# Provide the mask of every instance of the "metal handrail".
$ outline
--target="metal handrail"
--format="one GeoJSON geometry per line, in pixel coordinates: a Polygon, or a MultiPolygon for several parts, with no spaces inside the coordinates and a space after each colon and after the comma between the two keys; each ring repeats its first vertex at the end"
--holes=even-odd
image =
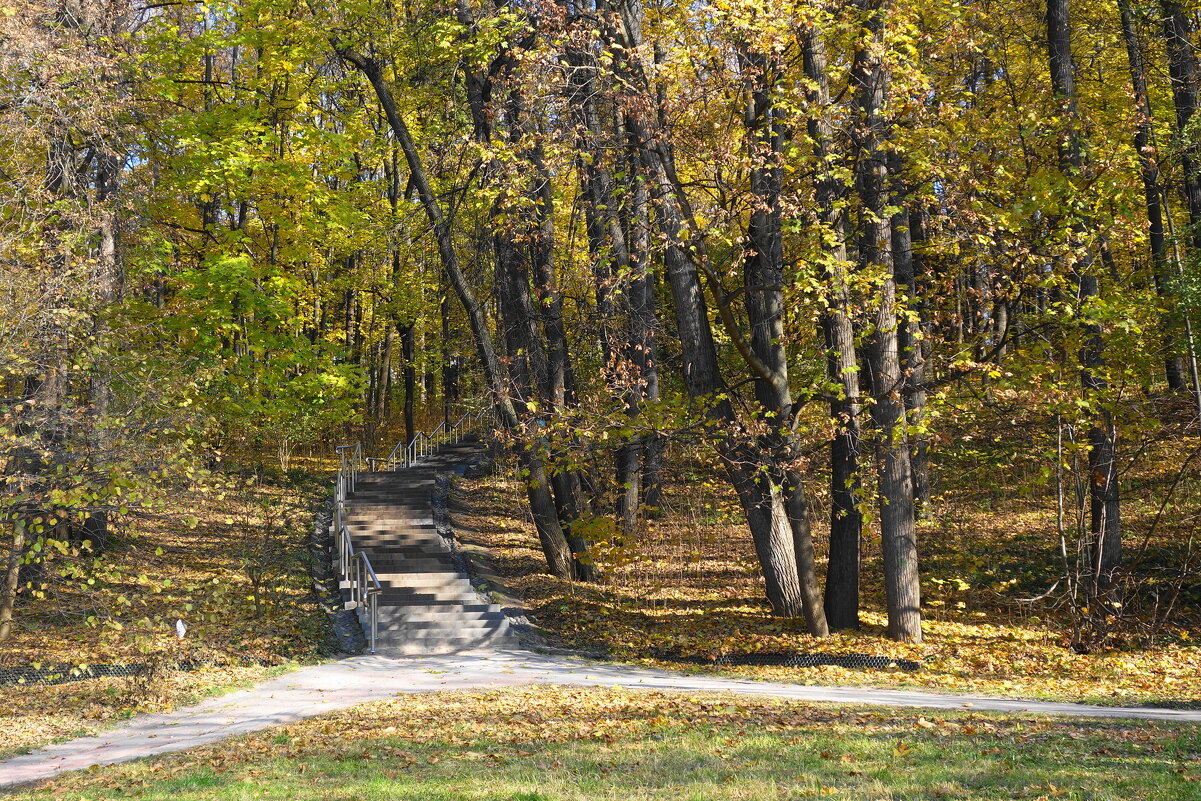
{"type": "Polygon", "coordinates": [[[334,511],[334,523],[337,538],[339,582],[340,588],[349,590],[351,600],[344,602],[344,609],[365,609],[367,618],[366,632],[368,639],[368,652],[375,655],[378,635],[378,595],[383,589],[366,552],[356,550],[348,527],[345,521],[345,506],[349,497],[355,490],[357,475],[364,463],[361,444],[335,447],[340,460],[340,465],[335,484],[334,511]]]}
{"type": "Polygon", "coordinates": [[[386,470],[407,469],[420,460],[433,453],[440,444],[461,442],[465,434],[474,429],[489,410],[483,409],[476,412],[466,412],[448,428],[445,419],[430,432],[419,431],[406,443],[402,440],[397,442],[385,459],[367,458],[373,471],[377,462],[384,462],[386,470]]]}

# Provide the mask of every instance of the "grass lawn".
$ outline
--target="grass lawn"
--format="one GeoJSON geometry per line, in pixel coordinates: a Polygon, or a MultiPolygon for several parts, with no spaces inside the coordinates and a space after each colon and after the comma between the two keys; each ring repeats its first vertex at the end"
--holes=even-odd
{"type": "Polygon", "coordinates": [[[993,714],[850,709],[720,695],[670,694],[630,690],[532,687],[505,690],[400,697],[181,754],[70,774],[13,797],[19,799],[273,799],[326,801],[330,799],[530,801],[669,799],[692,800],[828,798],[843,799],[1172,799],[1201,799],[1201,727],[1125,722],[1086,722],[1049,718],[1025,719],[993,714]]]}

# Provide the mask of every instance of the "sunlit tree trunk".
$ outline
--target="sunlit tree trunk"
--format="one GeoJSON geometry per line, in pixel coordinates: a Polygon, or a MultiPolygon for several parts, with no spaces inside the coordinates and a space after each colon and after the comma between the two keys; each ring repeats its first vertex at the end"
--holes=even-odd
{"type": "Polygon", "coordinates": [[[873,331],[868,343],[866,365],[872,396],[872,436],[877,464],[878,504],[883,554],[889,637],[914,643],[922,639],[916,524],[914,518],[911,465],[903,395],[904,382],[899,351],[899,321],[893,258],[887,156],[884,149],[888,127],[883,115],[888,96],[889,72],[879,56],[883,45],[887,0],[868,0],[858,6],[865,13],[864,40],[859,43],[852,69],[852,84],[856,94],[855,142],[860,153],[856,181],[862,205],[859,232],[859,269],[874,276],[878,283],[874,298],[873,331]]]}
{"type": "Polygon", "coordinates": [[[804,70],[810,82],[808,131],[819,169],[815,183],[816,201],[827,249],[824,275],[826,286],[826,306],[820,322],[826,350],[826,374],[838,392],[830,402],[830,414],[836,429],[830,444],[831,485],[830,541],[824,607],[830,629],[858,629],[859,625],[859,589],[862,516],[860,509],[861,487],[859,468],[860,434],[859,370],[852,321],[846,240],[847,228],[842,202],[846,192],[842,183],[832,172],[830,161],[834,156],[832,127],[828,118],[829,84],[825,46],[815,25],[805,30],[803,41],[804,70]]]}

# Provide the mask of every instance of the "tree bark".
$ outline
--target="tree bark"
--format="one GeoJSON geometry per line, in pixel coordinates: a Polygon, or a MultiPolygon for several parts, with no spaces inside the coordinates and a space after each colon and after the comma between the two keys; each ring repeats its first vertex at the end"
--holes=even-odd
{"type": "Polygon", "coordinates": [[[887,0],[867,0],[859,5],[866,14],[863,39],[858,46],[851,72],[858,115],[854,132],[860,156],[855,179],[862,204],[859,241],[859,268],[879,277],[872,333],[867,350],[867,372],[872,395],[871,415],[877,463],[878,499],[888,617],[888,636],[903,641],[920,642],[922,638],[916,530],[913,507],[912,476],[902,391],[904,380],[900,361],[891,221],[888,211],[888,170],[885,149],[887,123],[883,116],[890,76],[879,55],[883,45],[887,0]]]}
{"type": "MultiPolygon", "coordinates": [[[[918,300],[914,228],[916,211],[912,206],[908,188],[903,183],[904,158],[894,150],[888,153],[889,170],[895,189],[892,204],[899,207],[891,219],[893,263],[893,272],[899,302],[898,347],[904,384],[903,393],[907,426],[912,430],[921,425],[927,393],[924,388],[925,366],[921,320],[922,309],[918,300]]],[[[910,457],[915,517],[921,518],[928,502],[929,488],[927,453],[928,438],[921,432],[909,434],[910,457]]],[[[999,309],[1007,309],[1003,301],[999,309]]]]}
{"type": "Polygon", "coordinates": [[[846,242],[847,226],[842,204],[846,191],[831,169],[834,156],[832,127],[825,112],[830,103],[826,52],[820,31],[813,25],[806,30],[803,39],[804,70],[811,86],[808,99],[811,107],[808,130],[818,168],[815,190],[819,219],[828,240],[824,276],[826,287],[826,308],[820,321],[826,350],[826,375],[839,392],[830,402],[830,414],[836,430],[830,444],[831,494],[830,542],[824,607],[830,629],[859,629],[859,593],[862,516],[860,509],[861,485],[858,461],[860,446],[860,405],[859,372],[852,319],[846,242]]]}
{"type": "MultiPolygon", "coordinates": [[[[1194,251],[1201,251],[1201,149],[1194,136],[1186,133],[1197,108],[1201,71],[1191,37],[1193,33],[1192,26],[1181,4],[1176,0],[1161,0],[1163,33],[1167,51],[1169,72],[1176,115],[1176,134],[1180,150],[1183,179],[1182,186],[1192,225],[1190,240],[1194,251]]],[[[1064,43],[1059,59],[1067,58],[1070,72],[1071,56],[1064,43]]],[[[1066,0],[1051,0],[1047,5],[1063,5],[1066,25],[1066,0]]],[[[1074,84],[1068,83],[1073,92],[1071,103],[1075,107],[1074,84]]],[[[1056,60],[1054,45],[1052,63],[1056,60]]]]}
{"type": "Polygon", "coordinates": [[[773,94],[778,68],[770,58],[751,51],[745,55],[746,72],[752,85],[752,98],[745,118],[753,149],[750,181],[754,203],[747,226],[744,271],[746,309],[751,331],[751,346],[760,364],[767,368],[767,373],[756,375],[754,383],[757,402],[766,412],[768,431],[762,438],[764,449],[771,457],[771,469],[763,479],[779,484],[783,494],[792,533],[803,612],[810,633],[821,638],[829,634],[822,601],[801,473],[797,465],[800,456],[791,432],[795,410],[789,382],[784,325],[784,260],[781,204],[784,132],[776,113],[773,94]]]}
{"type": "MultiPolygon", "coordinates": [[[[629,287],[630,322],[629,339],[633,360],[637,367],[642,381],[641,396],[644,401],[654,403],[660,399],[657,336],[657,309],[655,275],[652,265],[648,191],[645,178],[640,169],[636,153],[632,153],[628,169],[632,176],[631,185],[629,255],[631,275],[629,287]]],[[[642,505],[648,516],[655,517],[661,513],[663,441],[658,434],[649,431],[640,441],[642,505]]]]}
{"type": "MultiPolygon", "coordinates": [[[[1098,371],[1104,366],[1104,343],[1100,326],[1090,320],[1089,301],[1099,296],[1099,281],[1093,270],[1094,257],[1091,246],[1085,246],[1073,266],[1079,304],[1082,309],[1084,343],[1079,353],[1081,382],[1085,397],[1094,407],[1092,424],[1087,435],[1089,444],[1090,540],[1088,551],[1092,592],[1099,619],[1104,619],[1100,607],[1113,601],[1112,593],[1115,574],[1121,563],[1122,533],[1117,471],[1117,434],[1111,415],[1101,396],[1108,384],[1098,371]]],[[[1061,171],[1071,182],[1084,177],[1088,166],[1084,151],[1084,140],[1078,123],[1074,68],[1070,45],[1070,22],[1068,0],[1047,0],[1047,36],[1052,89],[1064,120],[1064,131],[1059,157],[1061,171]]],[[[1091,220],[1085,219],[1072,224],[1076,236],[1083,240],[1092,234],[1091,220]]]]}
{"type": "MultiPolygon", "coordinates": [[[[1168,255],[1163,216],[1164,212],[1163,188],[1160,183],[1159,162],[1154,144],[1153,114],[1148,91],[1147,76],[1130,0],[1117,0],[1124,42],[1126,48],[1137,119],[1133,137],[1133,145],[1138,156],[1144,191],[1153,282],[1158,296],[1170,302],[1168,255]]],[[[1182,391],[1186,389],[1182,358],[1174,353],[1173,337],[1165,331],[1164,342],[1164,370],[1169,391],[1182,391]]]]}

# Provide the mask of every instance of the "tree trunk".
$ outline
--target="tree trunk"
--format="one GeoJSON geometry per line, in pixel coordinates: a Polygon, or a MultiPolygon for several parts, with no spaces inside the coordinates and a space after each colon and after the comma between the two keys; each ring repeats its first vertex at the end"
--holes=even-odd
{"type": "MultiPolygon", "coordinates": [[[[645,177],[640,170],[636,151],[631,156],[628,167],[632,177],[628,244],[631,276],[628,290],[630,322],[629,340],[633,358],[642,380],[641,396],[644,401],[655,403],[660,399],[658,366],[656,288],[651,259],[651,237],[649,213],[649,195],[645,177]]],[[[652,432],[643,436],[640,443],[642,504],[647,515],[654,517],[661,513],[663,443],[661,437],[652,432]]]]}
{"type": "MultiPolygon", "coordinates": [[[[1126,48],[1137,119],[1133,137],[1133,144],[1140,163],[1140,173],[1143,183],[1153,281],[1157,294],[1170,303],[1168,257],[1163,216],[1164,197],[1160,179],[1158,158],[1154,147],[1153,114],[1148,91],[1146,70],[1129,0],[1117,0],[1124,42],[1126,48]]],[[[1164,333],[1164,368],[1167,385],[1170,391],[1182,391],[1186,389],[1182,358],[1174,354],[1173,338],[1169,332],[1164,333]]]]}
{"type": "MultiPolygon", "coordinates": [[[[922,345],[921,309],[919,305],[915,273],[914,232],[913,223],[916,210],[912,210],[908,190],[903,183],[904,158],[894,150],[888,156],[890,176],[895,187],[894,206],[900,207],[891,219],[893,272],[899,302],[898,347],[904,385],[903,394],[907,425],[911,430],[920,426],[927,396],[923,386],[925,375],[925,360],[922,345]]],[[[921,433],[911,434],[909,443],[915,518],[920,518],[928,501],[928,465],[926,459],[928,437],[921,433]]],[[[1000,309],[1007,308],[1002,300],[1000,309]]],[[[994,319],[1003,319],[999,313],[994,319]]]]}
{"type": "MultiPolygon", "coordinates": [[[[623,119],[627,135],[637,151],[649,182],[665,250],[664,262],[673,300],[679,337],[683,347],[683,378],[689,397],[704,405],[705,415],[712,424],[732,431],[738,422],[721,375],[700,277],[702,269],[717,295],[721,293],[719,278],[714,275],[706,243],[676,172],[670,144],[661,135],[661,121],[653,117],[657,105],[647,101],[655,96],[637,62],[622,60],[619,66],[627,85],[636,87],[642,101],[625,108],[623,119]]],[[[763,572],[767,597],[777,615],[796,617],[806,611],[791,523],[781,484],[764,476],[764,455],[752,444],[720,433],[716,445],[731,483],[740,498],[763,572]]],[[[624,4],[616,10],[621,14],[621,30],[607,25],[602,34],[622,53],[633,54],[639,45],[640,9],[636,4],[624,4]]],[[[771,369],[760,363],[751,346],[745,340],[727,298],[719,296],[716,310],[743,360],[760,377],[766,378],[771,369]]]]}
{"type": "MultiPolygon", "coordinates": [[[[1183,175],[1183,190],[1192,225],[1190,241],[1194,251],[1201,251],[1201,151],[1194,135],[1187,132],[1198,104],[1198,82],[1201,76],[1194,46],[1191,40],[1192,26],[1181,4],[1175,0],[1162,0],[1162,22],[1177,123],[1176,132],[1180,150],[1183,175]]],[[[1049,0],[1048,6],[1063,5],[1064,23],[1066,27],[1066,0],[1049,0]]],[[[1067,58],[1070,72],[1071,56],[1065,41],[1060,58],[1067,58]]],[[[1072,109],[1075,107],[1074,84],[1070,84],[1072,109]]],[[[1052,51],[1053,73],[1056,58],[1054,44],[1052,51]]]]}
{"type": "Polygon", "coordinates": [[[784,328],[784,262],[781,203],[784,133],[776,117],[773,94],[778,68],[769,58],[753,52],[745,54],[745,71],[754,89],[745,120],[752,143],[751,191],[755,199],[747,226],[744,277],[747,316],[751,331],[751,348],[766,372],[755,376],[755,393],[759,406],[766,411],[767,432],[762,438],[764,451],[771,455],[772,469],[765,478],[781,485],[792,533],[803,612],[810,633],[821,638],[829,634],[821,596],[801,474],[795,466],[800,457],[791,437],[794,406],[790,390],[784,328]]]}
{"type": "Polygon", "coordinates": [[[403,402],[403,414],[405,429],[405,442],[410,443],[416,434],[415,411],[416,377],[414,324],[410,323],[400,327],[399,332],[401,339],[403,402]]]}
{"type": "Polygon", "coordinates": [[[878,494],[888,618],[888,635],[897,640],[918,642],[922,639],[916,529],[913,507],[912,478],[902,389],[904,381],[900,362],[897,308],[889,208],[887,158],[884,148],[887,124],[882,114],[887,100],[889,75],[878,54],[883,45],[887,0],[868,0],[859,7],[868,12],[863,39],[856,52],[852,72],[858,115],[855,134],[860,155],[855,182],[862,202],[859,244],[860,269],[879,277],[872,333],[867,350],[867,372],[873,400],[871,411],[877,466],[878,494]]]}
{"type": "Polygon", "coordinates": [[[826,53],[819,29],[813,26],[806,30],[803,41],[805,73],[810,82],[809,103],[813,109],[807,127],[819,169],[815,189],[820,221],[829,242],[824,277],[826,284],[826,308],[821,321],[826,350],[826,372],[831,384],[839,388],[837,396],[830,401],[830,414],[836,429],[830,444],[831,493],[830,543],[824,606],[829,627],[836,630],[859,628],[859,590],[862,517],[859,506],[861,491],[859,466],[860,432],[859,371],[853,331],[846,242],[847,226],[842,204],[845,193],[842,183],[831,170],[833,131],[825,112],[830,103],[826,53]]]}
{"type": "MultiPolygon", "coordinates": [[[[478,354],[501,422],[509,431],[520,432],[520,420],[507,392],[508,376],[496,352],[486,316],[460,266],[454,246],[451,228],[429,183],[421,160],[406,123],[400,115],[390,90],[383,78],[379,63],[354,51],[340,46],[335,39],[333,46],[340,57],[361,71],[370,82],[392,130],[400,144],[420,201],[432,227],[442,266],[468,317],[478,354]]],[[[572,554],[558,520],[542,460],[531,448],[521,448],[518,455],[526,472],[527,494],[538,535],[551,573],[560,578],[572,578],[572,554]]]]}
{"type": "MultiPolygon", "coordinates": [[[[1116,468],[1117,436],[1111,414],[1100,401],[1108,383],[1097,373],[1104,365],[1102,332],[1099,325],[1088,318],[1088,302],[1099,295],[1098,277],[1092,272],[1094,258],[1091,246],[1085,245],[1073,266],[1083,321],[1084,343],[1080,351],[1081,381],[1086,400],[1097,407],[1087,437],[1089,444],[1090,533],[1089,558],[1092,590],[1099,619],[1105,619],[1099,607],[1112,603],[1113,578],[1121,563],[1121,521],[1116,468]]],[[[1047,25],[1050,73],[1053,92],[1060,108],[1065,127],[1059,157],[1061,171],[1071,182],[1084,177],[1088,167],[1084,154],[1084,141],[1078,124],[1074,68],[1070,46],[1070,24],[1068,0],[1047,0],[1047,25]]],[[[1091,220],[1084,219],[1073,224],[1074,233],[1083,241],[1092,234],[1091,220]]]]}
{"type": "Polygon", "coordinates": [[[916,517],[924,517],[929,508],[930,499],[929,434],[921,429],[927,398],[926,382],[928,357],[930,352],[928,307],[924,300],[921,244],[926,240],[925,212],[917,207],[909,212],[911,270],[907,284],[910,288],[917,316],[915,337],[920,333],[920,338],[910,340],[912,349],[904,366],[906,371],[905,398],[907,419],[911,428],[916,428],[910,439],[911,467],[916,517]]]}
{"type": "Polygon", "coordinates": [[[4,642],[10,636],[20,582],[21,570],[26,548],[25,533],[25,521],[18,516],[11,516],[7,522],[12,528],[9,553],[5,568],[3,594],[0,598],[0,642],[4,642]]]}

